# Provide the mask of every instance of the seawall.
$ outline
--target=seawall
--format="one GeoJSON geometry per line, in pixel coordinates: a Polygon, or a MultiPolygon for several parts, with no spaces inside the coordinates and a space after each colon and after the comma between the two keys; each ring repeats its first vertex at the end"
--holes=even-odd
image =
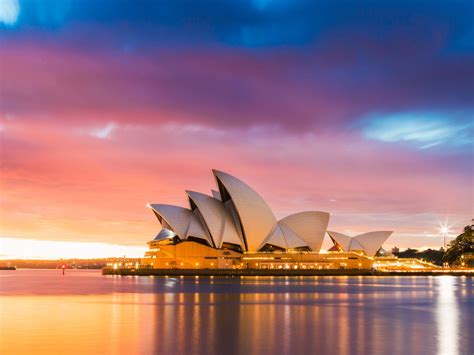
{"type": "Polygon", "coordinates": [[[301,269],[296,270],[288,269],[135,269],[125,268],[121,269],[105,268],[101,270],[104,275],[137,276],[170,276],[174,277],[185,276],[219,276],[224,277],[247,276],[417,276],[421,275],[426,276],[452,275],[459,276],[474,276],[474,270],[447,270],[405,271],[376,271],[368,269],[301,269]]]}

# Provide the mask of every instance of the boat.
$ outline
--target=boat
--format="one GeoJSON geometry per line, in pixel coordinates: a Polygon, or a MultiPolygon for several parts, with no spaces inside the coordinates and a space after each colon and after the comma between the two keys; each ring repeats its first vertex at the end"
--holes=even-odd
{"type": "Polygon", "coordinates": [[[16,266],[0,266],[0,270],[16,270],[16,266]]]}

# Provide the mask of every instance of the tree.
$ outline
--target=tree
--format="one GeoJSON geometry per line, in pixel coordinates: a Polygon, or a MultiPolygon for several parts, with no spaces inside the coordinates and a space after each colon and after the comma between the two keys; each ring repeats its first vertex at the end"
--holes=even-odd
{"type": "Polygon", "coordinates": [[[399,251],[398,253],[394,253],[394,255],[400,258],[412,258],[421,259],[441,266],[443,261],[444,251],[442,250],[435,250],[429,249],[421,251],[414,249],[409,248],[404,251],[399,251]]]}
{"type": "Polygon", "coordinates": [[[464,229],[463,233],[456,237],[456,239],[449,243],[445,254],[442,261],[452,264],[458,262],[462,254],[472,252],[474,252],[474,239],[473,226],[468,225],[464,229]]]}

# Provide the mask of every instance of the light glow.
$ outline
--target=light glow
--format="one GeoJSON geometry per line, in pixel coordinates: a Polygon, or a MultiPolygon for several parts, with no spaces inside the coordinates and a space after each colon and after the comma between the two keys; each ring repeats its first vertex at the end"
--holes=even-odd
{"type": "Polygon", "coordinates": [[[146,251],[146,247],[141,247],[121,245],[98,242],[78,242],[54,241],[30,239],[0,238],[0,258],[5,259],[45,259],[88,258],[88,259],[95,258],[114,257],[126,255],[128,257],[142,257],[146,251]]]}
{"type": "Polygon", "coordinates": [[[442,225],[439,229],[441,234],[444,235],[449,235],[450,233],[450,227],[446,225],[442,225]]]}
{"type": "Polygon", "coordinates": [[[441,276],[436,279],[438,292],[436,312],[436,317],[438,332],[437,336],[438,354],[459,354],[459,312],[455,294],[456,290],[456,279],[450,276],[441,276]]]}

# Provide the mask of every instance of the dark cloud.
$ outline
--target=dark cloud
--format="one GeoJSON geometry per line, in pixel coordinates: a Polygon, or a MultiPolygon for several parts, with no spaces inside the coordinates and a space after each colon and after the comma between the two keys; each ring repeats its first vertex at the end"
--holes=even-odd
{"type": "Polygon", "coordinates": [[[19,23],[1,33],[3,85],[1,94],[3,112],[11,115],[50,118],[65,117],[82,122],[154,123],[179,122],[225,127],[273,126],[294,132],[353,129],[357,120],[372,113],[423,112],[442,112],[455,121],[458,115],[451,112],[473,112],[474,55],[466,41],[473,29],[473,3],[469,1],[304,1],[266,0],[244,1],[135,1],[113,0],[50,1],[22,1],[19,23]]]}
{"type": "MultiPolygon", "coordinates": [[[[390,51],[385,55],[376,52],[367,63],[356,51],[331,45],[308,52],[294,51],[290,53],[275,51],[262,55],[240,50],[202,49],[163,50],[129,54],[105,51],[85,51],[46,43],[24,44],[14,43],[3,47],[4,84],[2,89],[3,109],[6,113],[15,115],[58,116],[78,117],[81,121],[94,120],[150,123],[168,121],[178,121],[226,127],[246,127],[264,125],[275,125],[294,131],[332,127],[352,127],[351,122],[368,113],[376,112],[473,109],[472,99],[474,66],[457,58],[441,58],[436,61],[430,58],[425,61],[413,62],[406,55],[395,61],[390,51]]],[[[379,51],[368,45],[364,55],[379,51]]]]}
{"type": "Polygon", "coordinates": [[[104,26],[128,30],[134,39],[143,44],[150,41],[153,45],[166,44],[170,39],[191,44],[197,40],[246,47],[265,47],[279,45],[300,45],[313,44],[333,33],[357,34],[364,33],[372,37],[381,39],[390,36],[395,32],[410,33],[416,37],[422,34],[425,40],[431,41],[431,33],[442,32],[448,41],[463,47],[464,38],[472,36],[474,11],[473,1],[437,1],[433,0],[419,1],[392,0],[388,1],[341,1],[248,0],[244,1],[224,0],[169,0],[165,1],[145,0],[138,1],[126,0],[21,0],[21,13],[17,26],[18,30],[28,31],[32,29],[57,30],[67,30],[81,24],[86,25],[100,24],[104,26]]]}

